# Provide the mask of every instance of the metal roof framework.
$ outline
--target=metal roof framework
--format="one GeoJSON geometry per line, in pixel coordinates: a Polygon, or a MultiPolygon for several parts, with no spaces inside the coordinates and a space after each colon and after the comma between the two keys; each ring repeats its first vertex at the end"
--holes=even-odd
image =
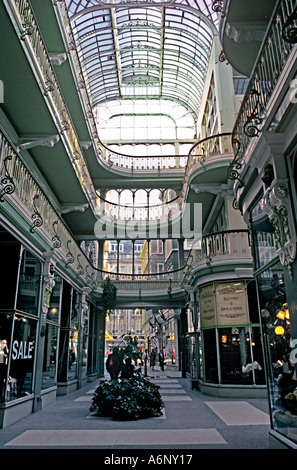
{"type": "Polygon", "coordinates": [[[178,102],[191,111],[194,116],[198,114],[211,49],[213,36],[217,33],[217,14],[212,8],[212,0],[182,0],[177,3],[175,0],[149,2],[140,0],[133,2],[126,0],[65,0],[92,109],[105,102],[117,99],[166,99],[178,102]]]}

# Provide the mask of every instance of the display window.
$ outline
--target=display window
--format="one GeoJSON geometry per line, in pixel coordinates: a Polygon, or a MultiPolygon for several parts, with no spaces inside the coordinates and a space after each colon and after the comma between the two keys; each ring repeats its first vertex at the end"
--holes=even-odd
{"type": "Polygon", "coordinates": [[[263,358],[261,345],[260,328],[240,327],[232,327],[230,328],[218,328],[221,372],[221,382],[227,384],[264,384],[265,382],[263,358]]]}
{"type": "Polygon", "coordinates": [[[252,233],[254,256],[255,270],[257,270],[264,266],[275,258],[277,254],[276,251],[273,232],[274,230],[272,225],[269,219],[267,214],[263,211],[262,204],[262,200],[259,200],[251,211],[250,216],[250,224],[252,233]]]}
{"type": "Polygon", "coordinates": [[[88,354],[89,338],[89,308],[85,310],[84,309],[82,322],[83,326],[82,339],[81,362],[81,373],[82,377],[86,377],[87,373],[88,354]]]}
{"type": "Polygon", "coordinates": [[[44,352],[41,389],[45,389],[56,385],[56,376],[57,356],[58,334],[59,330],[58,326],[54,325],[50,323],[47,323],[46,326],[44,352]]]}
{"type": "Polygon", "coordinates": [[[10,401],[32,394],[33,390],[33,377],[35,356],[36,344],[36,333],[37,323],[36,319],[16,313],[0,313],[0,367],[1,389],[1,402],[10,401]]]}
{"type": "Polygon", "coordinates": [[[61,382],[71,381],[77,378],[77,362],[79,347],[79,320],[77,306],[78,294],[69,283],[64,280],[63,285],[61,307],[61,325],[59,343],[58,372],[58,381],[61,382]]]}
{"type": "Polygon", "coordinates": [[[257,279],[262,322],[268,380],[267,381],[273,429],[291,439],[297,443],[297,381],[295,365],[296,360],[292,349],[290,319],[290,313],[286,300],[286,296],[283,272],[283,267],[279,261],[261,273],[257,275],[257,279]]]}
{"type": "Polygon", "coordinates": [[[48,309],[47,313],[45,334],[44,351],[43,361],[42,378],[41,388],[44,389],[52,387],[56,385],[58,344],[59,339],[60,317],[61,294],[62,286],[62,279],[56,274],[54,278],[55,283],[50,296],[48,309]]]}
{"type": "Polygon", "coordinates": [[[218,374],[217,348],[216,333],[216,329],[207,329],[203,331],[203,335],[204,357],[204,380],[209,383],[218,383],[219,379],[218,374]]]}
{"type": "Polygon", "coordinates": [[[17,302],[16,309],[37,316],[39,313],[39,297],[41,277],[41,264],[39,260],[27,250],[24,250],[22,254],[20,270],[19,275],[18,290],[17,295],[17,302]]]}

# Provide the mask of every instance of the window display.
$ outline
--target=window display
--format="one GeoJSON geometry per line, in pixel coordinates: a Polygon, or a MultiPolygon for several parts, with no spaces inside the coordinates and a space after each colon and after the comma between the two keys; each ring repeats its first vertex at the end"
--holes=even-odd
{"type": "Polygon", "coordinates": [[[233,327],[229,328],[219,328],[220,359],[221,367],[222,383],[229,384],[264,384],[265,382],[261,345],[261,341],[259,332],[259,328],[239,327],[233,327]]]}
{"type": "Polygon", "coordinates": [[[19,281],[17,299],[17,309],[21,311],[35,315],[38,315],[39,301],[39,294],[41,275],[41,265],[38,259],[28,251],[24,250],[22,254],[21,267],[20,266],[19,281]]]}
{"type": "Polygon", "coordinates": [[[260,327],[259,311],[257,301],[255,280],[250,280],[243,280],[213,283],[202,287],[200,291],[200,321],[204,352],[204,365],[205,369],[204,380],[210,383],[250,385],[265,385],[264,363],[260,327]]]}
{"type": "Polygon", "coordinates": [[[32,393],[34,360],[36,343],[36,327],[37,323],[35,319],[29,318],[18,314],[14,316],[13,329],[13,337],[9,354],[7,387],[6,394],[6,400],[9,401],[19,398],[32,393]]]}
{"type": "Polygon", "coordinates": [[[282,434],[297,442],[297,381],[295,365],[292,356],[290,322],[290,314],[286,300],[286,295],[283,274],[283,269],[281,263],[276,263],[257,276],[261,313],[265,343],[265,351],[267,363],[268,382],[268,386],[273,428],[282,434]]]}
{"type": "Polygon", "coordinates": [[[260,200],[254,207],[251,213],[251,224],[253,243],[254,252],[255,268],[256,270],[260,268],[275,258],[276,254],[276,250],[274,240],[273,231],[273,227],[269,220],[268,215],[263,211],[262,206],[262,200],[260,200]]]}
{"type": "Polygon", "coordinates": [[[44,349],[43,370],[42,375],[42,390],[56,385],[56,372],[57,354],[58,332],[58,327],[52,324],[48,323],[46,326],[45,342],[44,349]]]}

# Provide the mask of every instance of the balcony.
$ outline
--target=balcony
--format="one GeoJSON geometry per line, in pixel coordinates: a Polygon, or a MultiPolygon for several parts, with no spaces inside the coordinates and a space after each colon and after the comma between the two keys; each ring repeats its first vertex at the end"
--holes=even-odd
{"type": "Polygon", "coordinates": [[[285,114],[289,112],[293,105],[291,97],[294,91],[290,88],[296,72],[296,61],[297,53],[296,46],[297,38],[296,34],[297,26],[296,19],[297,3],[289,0],[279,0],[273,13],[251,75],[250,80],[235,123],[232,134],[232,143],[234,151],[234,158],[229,168],[228,174],[230,179],[238,182],[237,187],[241,188],[244,184],[243,168],[247,167],[249,149],[254,145],[257,139],[263,132],[276,130],[285,114]],[[280,78],[282,85],[280,90],[280,78]]]}
{"type": "Polygon", "coordinates": [[[248,77],[250,76],[269,23],[270,18],[277,2],[270,0],[248,0],[250,1],[242,0],[220,0],[213,2],[222,14],[220,25],[220,35],[221,43],[223,47],[224,55],[229,63],[239,72],[248,77]]]}

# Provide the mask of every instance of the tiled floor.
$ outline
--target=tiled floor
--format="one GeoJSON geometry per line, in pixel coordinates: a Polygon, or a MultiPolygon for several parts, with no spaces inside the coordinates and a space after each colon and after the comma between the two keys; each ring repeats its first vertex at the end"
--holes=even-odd
{"type": "Polygon", "coordinates": [[[165,406],[161,417],[132,421],[116,421],[111,418],[104,418],[88,411],[96,384],[91,384],[65,397],[61,397],[52,405],[0,431],[0,448],[5,449],[71,449],[75,448],[84,449],[127,449],[131,448],[144,449],[160,448],[173,449],[219,449],[268,448],[269,419],[266,400],[250,400],[219,399],[202,395],[198,390],[192,390],[187,380],[177,376],[169,377],[167,373],[160,376],[152,374],[151,380],[159,386],[161,395],[165,406]]]}

